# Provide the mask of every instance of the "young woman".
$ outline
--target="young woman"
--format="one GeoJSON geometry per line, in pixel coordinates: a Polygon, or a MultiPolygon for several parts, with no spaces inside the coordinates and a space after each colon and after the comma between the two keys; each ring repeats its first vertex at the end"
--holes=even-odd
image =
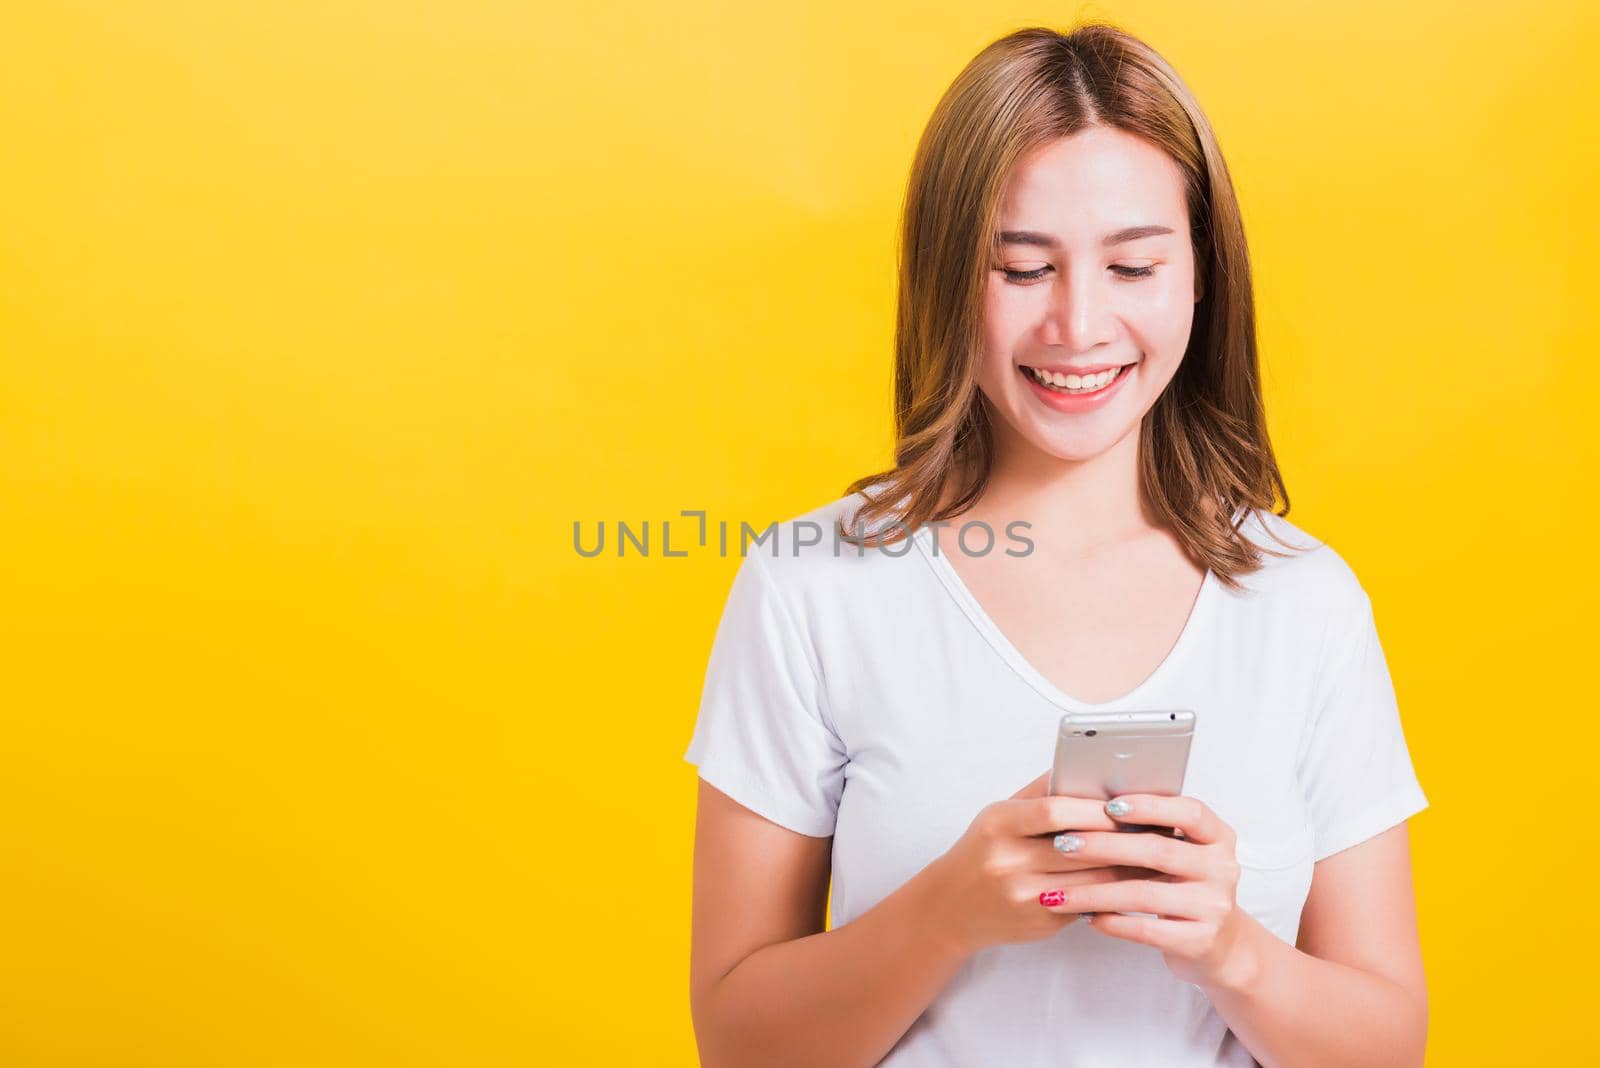
{"type": "Polygon", "coordinates": [[[1227,170],[1209,124],[1180,79],[1150,47],[1111,27],[1090,24],[1067,34],[1034,28],[1003,37],[972,60],[939,103],[918,149],[905,206],[895,378],[898,441],[893,469],[856,481],[847,496],[783,525],[741,561],[712,650],[689,759],[699,768],[690,1003],[704,1065],[961,1066],[1421,1065],[1427,1018],[1405,820],[1428,805],[1411,765],[1368,595],[1341,556],[1294,526],[1263,419],[1246,242],[1227,170]],[[1046,794],[1047,770],[1063,711],[1192,708],[1197,722],[1182,796],[1130,795],[1107,802],[1046,794]],[[1183,836],[1117,828],[1123,823],[1175,827],[1183,836]]]}

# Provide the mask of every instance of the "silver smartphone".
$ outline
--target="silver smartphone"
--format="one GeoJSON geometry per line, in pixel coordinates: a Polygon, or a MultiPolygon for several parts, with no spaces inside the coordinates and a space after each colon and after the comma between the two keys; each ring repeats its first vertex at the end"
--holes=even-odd
{"type": "MultiPolygon", "coordinates": [[[[1182,794],[1196,716],[1192,710],[1151,710],[1126,712],[1070,712],[1061,716],[1048,792],[1106,801],[1119,794],[1144,793],[1174,796],[1182,794]]],[[[1173,828],[1151,825],[1121,824],[1119,830],[1148,831],[1174,836],[1173,828]]]]}

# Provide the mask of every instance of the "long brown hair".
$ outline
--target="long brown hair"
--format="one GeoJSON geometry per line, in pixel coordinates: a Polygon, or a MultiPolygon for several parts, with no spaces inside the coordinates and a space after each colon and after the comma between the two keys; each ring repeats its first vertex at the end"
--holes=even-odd
{"type": "Polygon", "coordinates": [[[1043,27],[1022,28],[985,47],[962,71],[939,101],[918,144],[907,188],[901,236],[894,381],[896,428],[895,467],[851,482],[847,495],[883,484],[852,517],[856,532],[839,529],[841,539],[890,545],[924,523],[956,517],[980,497],[992,471],[994,442],[977,376],[984,346],[983,301],[1005,182],[1014,163],[1034,148],[1098,124],[1139,136],[1168,153],[1184,177],[1196,268],[1197,305],[1188,348],[1173,378],[1141,423],[1139,446],[1141,490],[1153,516],[1228,587],[1238,589],[1236,576],[1258,570],[1262,550],[1239,532],[1251,509],[1289,508],[1288,494],[1268,438],[1260,385],[1250,265],[1240,212],[1228,171],[1212,129],[1188,88],[1166,61],[1143,41],[1109,24],[1086,23],[1067,33],[1043,27]],[[891,513],[898,533],[861,538],[860,529],[891,513]]]}

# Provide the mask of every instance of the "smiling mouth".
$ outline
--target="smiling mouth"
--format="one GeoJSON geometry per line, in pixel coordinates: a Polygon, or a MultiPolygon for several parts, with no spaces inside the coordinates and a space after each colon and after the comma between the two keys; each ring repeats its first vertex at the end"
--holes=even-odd
{"type": "Polygon", "coordinates": [[[1115,369],[1085,376],[1055,374],[1020,365],[1019,370],[1034,382],[1046,389],[1060,394],[1076,396],[1091,395],[1108,388],[1127,372],[1133,363],[1115,369]]]}

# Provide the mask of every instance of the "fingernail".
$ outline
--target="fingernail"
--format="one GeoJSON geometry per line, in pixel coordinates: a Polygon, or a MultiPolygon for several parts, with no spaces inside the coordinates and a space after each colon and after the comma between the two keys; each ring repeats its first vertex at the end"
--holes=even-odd
{"type": "Polygon", "coordinates": [[[1084,844],[1082,837],[1073,834],[1057,834],[1053,840],[1054,848],[1062,852],[1071,852],[1079,850],[1084,844]]]}
{"type": "Polygon", "coordinates": [[[1049,907],[1060,906],[1065,901],[1065,895],[1063,890],[1056,889],[1042,892],[1039,897],[1040,904],[1049,907]]]}
{"type": "Polygon", "coordinates": [[[1107,802],[1105,808],[1110,815],[1117,816],[1127,815],[1131,810],[1131,806],[1127,801],[1120,799],[1114,799],[1107,802]]]}

